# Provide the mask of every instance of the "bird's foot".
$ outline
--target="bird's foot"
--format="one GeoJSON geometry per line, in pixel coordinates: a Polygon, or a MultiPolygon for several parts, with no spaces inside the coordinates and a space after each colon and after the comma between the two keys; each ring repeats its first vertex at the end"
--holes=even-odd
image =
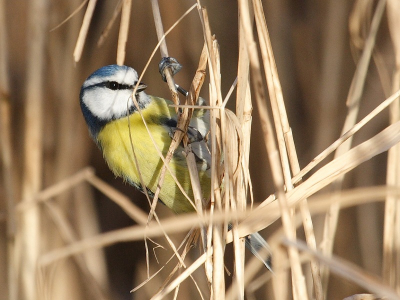
{"type": "MultiPolygon", "coordinates": [[[[161,75],[163,81],[166,82],[166,77],[164,72],[166,68],[170,69],[173,77],[176,73],[177,73],[182,69],[182,65],[174,58],[170,57],[163,57],[160,62],[159,65],[159,71],[161,75]]],[[[177,84],[175,84],[176,88],[179,92],[185,96],[187,96],[188,92],[177,84]]]]}

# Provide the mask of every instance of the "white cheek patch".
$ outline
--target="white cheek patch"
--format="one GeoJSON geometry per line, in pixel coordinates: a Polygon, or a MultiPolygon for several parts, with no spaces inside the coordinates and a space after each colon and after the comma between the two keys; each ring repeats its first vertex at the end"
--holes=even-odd
{"type": "Polygon", "coordinates": [[[88,107],[92,114],[102,120],[109,120],[113,118],[119,118],[127,115],[128,109],[134,105],[132,99],[132,90],[111,90],[105,87],[99,87],[86,91],[83,96],[83,100],[84,104],[88,107]]]}

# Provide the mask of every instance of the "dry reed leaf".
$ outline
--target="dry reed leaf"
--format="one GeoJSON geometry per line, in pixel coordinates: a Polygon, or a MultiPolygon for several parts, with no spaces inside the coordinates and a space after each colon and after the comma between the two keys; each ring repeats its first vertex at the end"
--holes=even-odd
{"type": "Polygon", "coordinates": [[[88,1],[89,0],[85,0],[66,18],[60,23],[56,26],[52,28],[49,32],[55,31],[56,30],[62,26],[66,23],[78,13],[84,6],[88,1]]]}
{"type": "MultiPolygon", "coordinates": [[[[44,255],[41,260],[42,264],[45,265],[63,257],[67,255],[71,255],[93,247],[102,247],[116,242],[129,240],[140,239],[143,235],[144,230],[143,226],[137,226],[117,231],[117,234],[106,234],[81,241],[73,245],[66,247],[61,251],[57,250],[44,255]],[[130,230],[135,228],[141,231],[137,234],[135,234],[136,230],[130,230]]],[[[400,196],[400,191],[397,189],[390,189],[386,187],[380,188],[365,188],[341,193],[341,197],[336,199],[341,202],[341,207],[347,207],[353,205],[357,205],[378,199],[383,199],[387,193],[396,193],[400,196]]],[[[325,211],[332,203],[332,199],[331,195],[321,195],[313,198],[310,202],[310,208],[313,213],[320,213],[325,211]]],[[[170,233],[177,232],[176,219],[175,217],[168,220],[163,220],[163,224],[167,232],[170,233]]],[[[182,228],[182,220],[185,219],[190,227],[198,222],[193,221],[193,215],[183,216],[179,216],[178,219],[183,219],[179,222],[181,230],[184,231],[188,229],[182,228]]],[[[162,234],[156,229],[148,236],[161,236],[162,234]]],[[[223,215],[221,215],[219,220],[223,221],[223,215]]],[[[279,209],[276,207],[276,213],[279,214],[279,209]]],[[[255,264],[260,265],[258,261],[254,260],[255,264]]]]}
{"type": "Polygon", "coordinates": [[[400,189],[392,187],[384,186],[371,186],[373,187],[356,188],[348,190],[343,190],[339,192],[335,193],[330,193],[318,195],[313,196],[310,201],[311,212],[314,214],[318,214],[323,212],[327,210],[327,208],[335,202],[340,202],[341,207],[345,208],[369,203],[377,201],[384,201],[388,195],[396,196],[400,195],[400,189]]]}
{"type": "MultiPolygon", "coordinates": [[[[292,188],[291,180],[290,165],[289,165],[287,144],[285,142],[285,133],[289,131],[290,127],[286,112],[281,86],[278,74],[267,27],[261,1],[253,1],[253,3],[258,35],[260,42],[260,47],[264,66],[264,70],[269,92],[271,106],[278,147],[279,151],[283,176],[287,190],[292,188]]],[[[293,148],[291,152],[296,152],[293,148]]]]}

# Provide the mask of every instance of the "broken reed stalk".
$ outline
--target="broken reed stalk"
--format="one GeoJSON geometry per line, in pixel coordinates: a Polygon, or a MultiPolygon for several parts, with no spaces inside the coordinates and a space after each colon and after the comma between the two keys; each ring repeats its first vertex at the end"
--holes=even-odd
{"type": "MultiPolygon", "coordinates": [[[[300,171],[299,161],[297,157],[296,150],[283,99],[282,91],[270,40],[267,26],[264,15],[261,1],[254,0],[253,3],[261,52],[263,59],[265,74],[267,81],[274,121],[275,121],[275,128],[278,139],[279,150],[282,163],[286,189],[288,191],[293,190],[293,185],[290,170],[294,175],[300,171]]],[[[313,249],[317,249],[311,216],[307,204],[307,199],[303,199],[300,208],[303,219],[304,229],[309,247],[313,249]]],[[[311,261],[311,269],[316,300],[323,299],[322,287],[319,270],[319,266],[316,261],[311,261]]]]}
{"type": "MultiPolygon", "coordinates": [[[[246,39],[248,47],[248,51],[250,58],[251,71],[255,92],[255,99],[257,103],[257,109],[260,115],[264,137],[264,141],[268,156],[271,168],[274,185],[278,198],[281,210],[283,225],[285,229],[285,233],[289,239],[295,239],[295,234],[291,219],[288,205],[286,201],[286,196],[284,190],[284,177],[282,171],[282,166],[279,162],[278,150],[276,146],[275,138],[272,132],[272,125],[268,115],[268,110],[266,106],[266,98],[264,92],[260,87],[262,87],[262,80],[259,60],[255,42],[253,37],[249,9],[249,3],[245,1],[239,1],[239,7],[240,15],[243,21],[243,25],[246,31],[246,39]]],[[[298,299],[308,299],[308,295],[306,289],[304,279],[301,268],[298,251],[293,248],[289,248],[288,251],[292,269],[293,283],[293,292],[298,299]]]]}

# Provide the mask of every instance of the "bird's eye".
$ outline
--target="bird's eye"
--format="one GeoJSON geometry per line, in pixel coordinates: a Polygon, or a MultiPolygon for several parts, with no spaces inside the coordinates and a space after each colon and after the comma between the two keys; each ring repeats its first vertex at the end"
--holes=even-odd
{"type": "Polygon", "coordinates": [[[114,81],[109,81],[111,82],[107,82],[106,86],[108,86],[106,87],[112,90],[116,90],[119,89],[119,83],[114,81]]]}

